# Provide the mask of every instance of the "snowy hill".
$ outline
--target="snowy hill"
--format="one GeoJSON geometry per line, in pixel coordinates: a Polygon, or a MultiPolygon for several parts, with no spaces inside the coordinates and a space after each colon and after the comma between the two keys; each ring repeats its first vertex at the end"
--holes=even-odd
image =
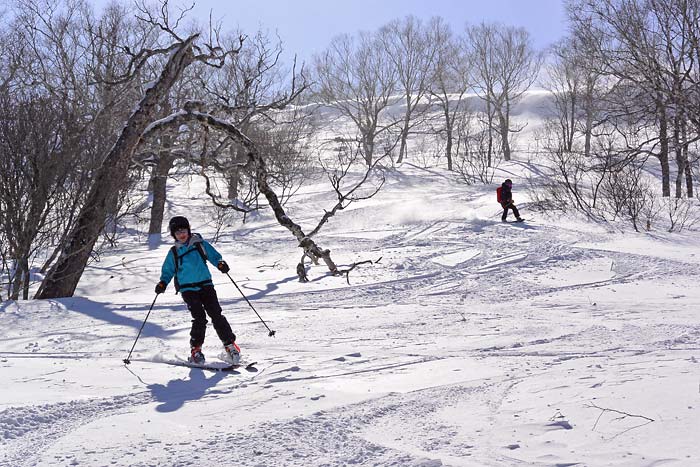
{"type": "MultiPolygon", "coordinates": [[[[190,315],[172,288],[158,298],[128,367],[123,364],[154,296],[153,291],[169,243],[152,250],[135,239],[87,269],[74,299],[0,303],[0,375],[0,466],[178,466],[203,465],[268,466],[409,466],[610,465],[615,466],[700,465],[699,432],[700,308],[700,240],[696,234],[623,233],[565,218],[550,218],[528,211],[521,163],[504,163],[500,170],[515,181],[514,194],[527,223],[501,224],[493,186],[461,186],[445,171],[404,165],[391,173],[382,193],[337,215],[316,239],[342,266],[367,259],[382,261],[356,268],[348,279],[329,276],[321,266],[311,268],[309,284],[299,284],[293,269],[301,254],[291,237],[267,213],[229,229],[215,245],[232,267],[231,274],[277,336],[272,338],[226,277],[213,270],[218,296],[247,359],[258,361],[256,370],[221,373],[164,365],[160,359],[187,355],[190,315]]],[[[186,215],[205,239],[212,234],[200,183],[178,185],[170,215],[186,215]]],[[[327,186],[308,186],[289,205],[289,215],[306,227],[315,224],[331,196],[327,186]],[[317,216],[301,217],[311,203],[317,216]]],[[[222,347],[210,326],[203,352],[213,361],[222,347]]]]}

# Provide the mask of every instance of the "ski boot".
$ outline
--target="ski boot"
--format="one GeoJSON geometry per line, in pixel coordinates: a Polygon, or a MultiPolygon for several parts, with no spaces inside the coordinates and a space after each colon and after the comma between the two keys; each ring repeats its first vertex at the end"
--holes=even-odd
{"type": "Polygon", "coordinates": [[[191,352],[190,356],[188,359],[189,363],[201,364],[205,363],[205,357],[201,350],[201,346],[191,346],[191,352]]]}
{"type": "Polygon", "coordinates": [[[225,352],[223,356],[224,360],[234,365],[240,365],[240,348],[234,341],[229,344],[225,344],[225,352]]]}

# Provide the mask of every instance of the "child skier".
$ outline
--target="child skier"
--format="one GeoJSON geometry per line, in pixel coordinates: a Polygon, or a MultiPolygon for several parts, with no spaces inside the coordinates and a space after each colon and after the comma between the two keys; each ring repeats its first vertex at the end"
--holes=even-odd
{"type": "Polygon", "coordinates": [[[236,364],[240,363],[240,349],[235,342],[236,337],[222,312],[207,264],[207,260],[223,273],[227,273],[230,269],[219,252],[203,239],[200,234],[191,232],[189,222],[185,217],[175,216],[169,222],[169,230],[175,240],[175,244],[168,253],[162,266],[160,280],[154,289],[156,294],[163,293],[171,279],[175,280],[176,293],[180,292],[193,318],[190,336],[190,362],[201,364],[205,362],[205,357],[201,350],[205,337],[207,321],[206,317],[207,313],[212,321],[214,327],[225,348],[225,358],[231,363],[236,364]]]}
{"type": "Polygon", "coordinates": [[[501,186],[497,191],[497,195],[498,201],[503,208],[503,213],[501,218],[502,222],[506,222],[509,208],[512,210],[518,222],[522,222],[523,220],[520,216],[517,208],[513,202],[512,191],[512,182],[510,179],[506,179],[501,186]]]}

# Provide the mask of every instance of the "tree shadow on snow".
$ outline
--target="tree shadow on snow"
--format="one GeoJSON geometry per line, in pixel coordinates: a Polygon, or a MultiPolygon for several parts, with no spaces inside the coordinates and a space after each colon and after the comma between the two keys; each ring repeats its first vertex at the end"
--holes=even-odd
{"type": "Polygon", "coordinates": [[[212,394],[219,391],[209,391],[214,387],[225,377],[226,373],[220,372],[214,372],[211,377],[207,378],[204,370],[192,368],[190,371],[189,379],[174,379],[170,381],[165,385],[161,384],[151,384],[147,386],[151,392],[154,399],[160,403],[156,408],[156,411],[164,413],[173,412],[183,407],[186,402],[200,399],[207,394],[212,394]]]}
{"type": "MultiPolygon", "coordinates": [[[[148,311],[149,305],[128,306],[122,305],[121,309],[129,312],[129,316],[125,316],[114,311],[115,305],[107,303],[100,303],[80,296],[55,300],[68,310],[83,314],[92,318],[109,324],[137,329],[141,327],[148,311]]],[[[147,322],[144,326],[141,336],[166,337],[174,334],[177,330],[166,330],[160,326],[151,322],[147,322]]],[[[160,307],[154,306],[150,316],[152,316],[156,313],[158,308],[167,309],[173,308],[169,305],[160,307]]]]}
{"type": "MultiPolygon", "coordinates": [[[[250,300],[254,300],[263,298],[269,294],[279,289],[279,285],[297,280],[299,276],[293,275],[277,281],[266,284],[265,288],[254,288],[237,281],[237,283],[245,295],[250,300]],[[254,290],[255,292],[251,293],[245,290],[246,289],[254,290]]],[[[217,284],[217,292],[219,300],[223,304],[232,304],[238,302],[246,303],[232,284],[231,283],[231,288],[225,288],[227,296],[230,289],[233,296],[229,297],[224,297],[222,293],[223,287],[217,284]]]]}

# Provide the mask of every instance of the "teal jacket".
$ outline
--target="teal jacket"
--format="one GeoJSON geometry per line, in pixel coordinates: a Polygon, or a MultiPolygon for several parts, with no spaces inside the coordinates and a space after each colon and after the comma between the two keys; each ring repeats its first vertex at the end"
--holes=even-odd
{"type": "MultiPolygon", "coordinates": [[[[201,235],[197,233],[193,233],[188,241],[184,244],[177,242],[175,244],[178,260],[176,284],[179,284],[179,291],[192,291],[199,290],[203,287],[209,285],[213,285],[211,275],[207,265],[203,259],[196,244],[200,243],[206,255],[208,262],[215,266],[222,260],[221,254],[210,244],[202,239],[201,235]]],[[[167,285],[176,275],[175,257],[171,248],[162,266],[160,280],[167,285]]]]}

